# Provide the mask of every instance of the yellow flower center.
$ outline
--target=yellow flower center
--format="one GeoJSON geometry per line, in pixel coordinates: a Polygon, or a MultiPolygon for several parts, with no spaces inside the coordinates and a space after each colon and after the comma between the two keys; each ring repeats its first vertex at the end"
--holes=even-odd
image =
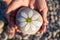
{"type": "Polygon", "coordinates": [[[27,23],[31,23],[32,21],[32,19],[28,17],[26,20],[27,23]]]}

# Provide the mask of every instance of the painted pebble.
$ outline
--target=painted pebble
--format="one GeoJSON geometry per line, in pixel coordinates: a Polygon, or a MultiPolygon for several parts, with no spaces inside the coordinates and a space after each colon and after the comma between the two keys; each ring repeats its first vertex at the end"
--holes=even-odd
{"type": "Polygon", "coordinates": [[[21,33],[28,34],[34,34],[39,30],[42,25],[43,21],[42,16],[36,11],[29,8],[22,8],[17,12],[16,19],[16,23],[21,31],[23,32],[21,33]]]}

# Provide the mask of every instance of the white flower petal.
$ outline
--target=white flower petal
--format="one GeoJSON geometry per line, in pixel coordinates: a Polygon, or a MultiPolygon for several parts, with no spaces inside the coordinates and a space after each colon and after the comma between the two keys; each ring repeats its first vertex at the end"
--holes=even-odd
{"type": "Polygon", "coordinates": [[[21,11],[21,16],[25,18],[27,18],[28,17],[26,13],[22,12],[21,11]]]}
{"type": "Polygon", "coordinates": [[[32,18],[32,20],[34,20],[38,19],[39,15],[34,15],[32,18]]]}
{"type": "Polygon", "coordinates": [[[16,20],[20,22],[25,22],[26,21],[25,18],[21,18],[23,17],[19,18],[16,20]]]}
{"type": "Polygon", "coordinates": [[[23,22],[18,25],[21,27],[25,27],[27,23],[28,22],[23,22]]]}
{"type": "Polygon", "coordinates": [[[33,15],[33,11],[31,11],[33,10],[29,11],[28,15],[30,19],[33,15]]]}
{"type": "Polygon", "coordinates": [[[32,21],[32,22],[35,26],[39,27],[43,24],[40,22],[36,21],[32,21]]]}
{"type": "Polygon", "coordinates": [[[32,24],[31,25],[32,30],[36,31],[36,26],[32,24]]]}
{"type": "Polygon", "coordinates": [[[25,28],[25,32],[26,31],[30,28],[30,24],[28,23],[25,28]]]}

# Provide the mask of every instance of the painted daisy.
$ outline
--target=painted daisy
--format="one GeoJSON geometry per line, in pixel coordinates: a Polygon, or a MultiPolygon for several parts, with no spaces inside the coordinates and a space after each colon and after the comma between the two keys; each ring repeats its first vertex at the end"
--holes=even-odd
{"type": "Polygon", "coordinates": [[[39,29],[40,28],[42,24],[41,20],[39,20],[43,18],[40,18],[41,16],[38,12],[34,13],[36,11],[30,10],[28,11],[27,9],[27,12],[23,11],[24,12],[18,12],[19,17],[18,15],[17,20],[17,24],[20,28],[24,28],[24,32],[25,31],[31,30],[36,31],[38,26],[39,29]]]}

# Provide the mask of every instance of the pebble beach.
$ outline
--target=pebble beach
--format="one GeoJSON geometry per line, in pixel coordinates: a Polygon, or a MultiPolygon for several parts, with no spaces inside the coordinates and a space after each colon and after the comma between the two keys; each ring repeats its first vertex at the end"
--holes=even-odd
{"type": "Polygon", "coordinates": [[[60,40],[60,0],[46,0],[48,8],[48,10],[47,17],[49,22],[47,26],[45,27],[47,27],[46,32],[42,35],[38,34],[30,35],[22,35],[22,33],[15,33],[15,36],[11,39],[9,39],[5,31],[5,30],[8,25],[8,23],[5,17],[6,5],[2,0],[0,0],[0,20],[4,22],[4,27],[0,29],[0,33],[1,31],[0,36],[0,40],[60,40]]]}

